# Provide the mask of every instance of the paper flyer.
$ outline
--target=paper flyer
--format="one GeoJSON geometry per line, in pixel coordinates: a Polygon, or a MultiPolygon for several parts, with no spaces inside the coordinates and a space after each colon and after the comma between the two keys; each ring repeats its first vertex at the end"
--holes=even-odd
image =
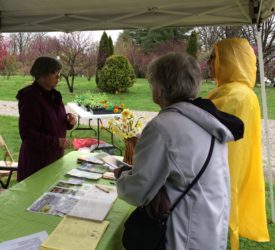
{"type": "Polygon", "coordinates": [[[100,222],[100,223],[87,220],[84,220],[66,216],[63,219],[56,228],[46,240],[42,243],[41,250],[57,250],[55,249],[62,250],[95,250],[100,240],[109,224],[109,222],[107,221],[100,222]]]}

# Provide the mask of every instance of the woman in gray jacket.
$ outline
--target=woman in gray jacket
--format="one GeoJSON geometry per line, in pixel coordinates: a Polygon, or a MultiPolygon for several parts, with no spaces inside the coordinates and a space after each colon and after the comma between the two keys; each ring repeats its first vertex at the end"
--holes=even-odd
{"type": "Polygon", "coordinates": [[[226,249],[230,202],[229,176],[227,156],[227,146],[226,142],[236,140],[242,137],[243,131],[243,123],[235,117],[218,111],[210,101],[199,98],[195,99],[199,91],[201,76],[199,67],[194,58],[186,54],[171,53],[161,57],[149,66],[148,75],[152,90],[153,100],[162,108],[159,113],[145,128],[135,149],[134,166],[131,170],[122,172],[117,182],[118,195],[122,199],[135,206],[145,206],[156,196],[161,187],[165,185],[168,196],[172,205],[197,175],[205,161],[209,150],[212,134],[215,138],[215,144],[212,156],[207,168],[197,183],[178,204],[170,215],[167,222],[166,240],[165,249],[170,250],[183,250],[187,249],[198,250],[211,250],[226,249]]]}

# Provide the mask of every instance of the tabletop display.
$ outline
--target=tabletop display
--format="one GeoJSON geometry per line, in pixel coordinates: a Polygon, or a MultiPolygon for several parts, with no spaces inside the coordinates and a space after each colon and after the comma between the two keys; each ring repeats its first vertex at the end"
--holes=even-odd
{"type": "Polygon", "coordinates": [[[8,190],[1,193],[0,198],[0,221],[6,226],[0,227],[0,242],[6,241],[14,239],[44,231],[48,233],[49,237],[42,244],[41,249],[75,249],[77,243],[77,249],[116,250],[123,249],[121,242],[124,222],[134,207],[117,198],[115,180],[110,180],[108,175],[113,171],[114,165],[108,165],[102,158],[108,154],[85,154],[75,151],[66,155],[57,161],[39,171],[25,180],[15,185],[8,190]],[[79,178],[72,178],[67,175],[73,168],[84,173],[98,174],[102,177],[97,180],[91,180],[79,178]],[[69,229],[70,225],[74,225],[77,227],[69,229]],[[104,179],[104,175],[108,176],[104,179]]]}

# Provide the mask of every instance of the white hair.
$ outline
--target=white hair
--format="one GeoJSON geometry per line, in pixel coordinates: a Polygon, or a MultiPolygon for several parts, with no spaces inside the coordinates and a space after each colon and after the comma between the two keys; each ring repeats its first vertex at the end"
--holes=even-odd
{"type": "Polygon", "coordinates": [[[200,88],[201,78],[201,73],[199,65],[194,57],[185,53],[169,53],[165,55],[160,57],[151,63],[148,68],[148,78],[150,83],[161,90],[164,99],[168,101],[171,104],[179,101],[197,97],[200,88]]]}

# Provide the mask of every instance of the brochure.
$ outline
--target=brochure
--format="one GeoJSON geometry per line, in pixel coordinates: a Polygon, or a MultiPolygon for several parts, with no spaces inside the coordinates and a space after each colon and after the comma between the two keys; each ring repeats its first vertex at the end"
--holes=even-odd
{"type": "Polygon", "coordinates": [[[96,184],[97,185],[88,184],[84,184],[80,187],[68,188],[56,186],[63,182],[59,181],[56,185],[50,188],[49,192],[45,193],[28,208],[28,212],[29,211],[48,214],[61,216],[68,215],[76,217],[98,221],[103,221],[111,208],[113,203],[117,197],[117,192],[116,187],[96,184]]]}
{"type": "Polygon", "coordinates": [[[0,249],[3,250],[39,250],[42,242],[48,237],[48,235],[46,231],[42,231],[37,233],[25,236],[11,240],[0,243],[0,249]]]}
{"type": "Polygon", "coordinates": [[[105,162],[107,164],[113,169],[120,167],[127,167],[131,168],[131,166],[124,162],[117,159],[113,156],[112,155],[108,155],[101,158],[101,160],[105,162]]]}
{"type": "Polygon", "coordinates": [[[66,174],[68,175],[79,178],[83,178],[87,179],[96,180],[100,179],[102,176],[102,174],[96,173],[94,173],[83,171],[77,169],[73,169],[71,170],[66,174]]]}
{"type": "Polygon", "coordinates": [[[104,164],[104,162],[98,158],[94,156],[88,155],[82,155],[78,157],[77,160],[78,163],[87,162],[95,164],[104,164]]]}
{"type": "Polygon", "coordinates": [[[79,199],[76,197],[61,194],[57,193],[44,193],[41,197],[32,204],[27,210],[29,211],[48,214],[62,216],[66,215],[71,209],[75,206],[79,199]]]}
{"type": "Polygon", "coordinates": [[[76,169],[80,170],[90,172],[103,174],[108,168],[108,166],[104,165],[88,163],[89,162],[84,162],[86,163],[83,163],[76,169]]]}
{"type": "Polygon", "coordinates": [[[114,174],[114,172],[105,172],[102,177],[103,179],[116,180],[116,178],[114,174]]]}
{"type": "Polygon", "coordinates": [[[65,187],[54,186],[56,187],[51,188],[49,192],[54,193],[64,194],[68,195],[77,196],[83,196],[85,195],[85,191],[81,191],[80,189],[64,188],[65,187]]]}
{"type": "Polygon", "coordinates": [[[74,177],[70,178],[69,180],[62,180],[57,183],[56,186],[67,188],[75,187],[79,187],[83,184],[85,180],[77,178],[72,178],[74,177]]]}

